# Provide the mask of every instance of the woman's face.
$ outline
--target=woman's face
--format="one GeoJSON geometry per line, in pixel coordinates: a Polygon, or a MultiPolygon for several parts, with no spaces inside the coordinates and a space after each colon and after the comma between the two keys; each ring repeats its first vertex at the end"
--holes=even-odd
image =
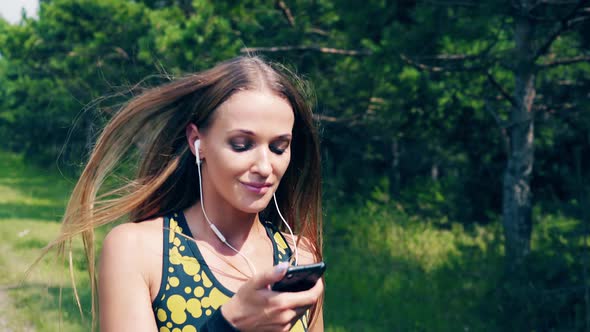
{"type": "Polygon", "coordinates": [[[269,91],[245,90],[234,94],[216,110],[212,123],[206,131],[200,133],[203,183],[203,193],[211,203],[228,204],[232,207],[243,212],[256,213],[264,209],[268,204],[290,162],[292,133],[294,122],[294,113],[289,103],[284,99],[269,91]]]}

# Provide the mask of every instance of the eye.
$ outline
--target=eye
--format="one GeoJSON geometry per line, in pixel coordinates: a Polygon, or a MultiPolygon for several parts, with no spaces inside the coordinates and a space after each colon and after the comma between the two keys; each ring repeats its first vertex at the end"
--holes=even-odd
{"type": "Polygon", "coordinates": [[[288,148],[290,144],[290,141],[288,140],[280,140],[282,141],[275,142],[271,144],[270,144],[269,148],[272,152],[277,154],[280,155],[284,153],[288,148]]]}
{"type": "Polygon", "coordinates": [[[233,150],[237,152],[241,152],[249,150],[253,145],[252,141],[248,139],[244,138],[235,138],[231,140],[230,140],[229,144],[233,150]]]}

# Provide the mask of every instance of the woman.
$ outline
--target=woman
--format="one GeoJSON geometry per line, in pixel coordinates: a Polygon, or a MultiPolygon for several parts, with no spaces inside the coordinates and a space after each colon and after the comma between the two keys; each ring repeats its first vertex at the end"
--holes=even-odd
{"type": "Polygon", "coordinates": [[[82,234],[88,259],[93,291],[95,287],[93,229],[128,216],[134,223],[124,223],[112,229],[104,240],[99,270],[98,293],[101,331],[324,331],[321,307],[323,284],[320,280],[309,290],[298,292],[273,292],[269,287],[284,276],[289,261],[301,265],[322,261],[319,145],[310,107],[303,94],[302,87],[293,77],[255,57],[241,57],[220,64],[209,70],[186,77],[148,91],[131,100],[106,126],[74,190],[64,218],[63,234],[55,243],[63,250],[73,235],[82,234]],[[110,173],[134,153],[133,149],[139,150],[140,166],[137,175],[120,187],[104,190],[110,173]],[[283,236],[291,227],[300,237],[283,236]]]}

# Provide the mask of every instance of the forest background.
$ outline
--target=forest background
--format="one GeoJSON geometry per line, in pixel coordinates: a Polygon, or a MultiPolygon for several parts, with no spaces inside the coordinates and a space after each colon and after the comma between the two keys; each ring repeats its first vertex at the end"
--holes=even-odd
{"type": "MultiPolygon", "coordinates": [[[[49,259],[23,280],[23,271],[43,246],[56,235],[67,196],[102,126],[125,101],[142,90],[238,55],[256,54],[283,64],[306,79],[315,95],[314,106],[321,133],[324,183],[325,253],[328,264],[325,316],[327,331],[590,331],[590,221],[588,216],[590,159],[590,1],[581,0],[511,0],[347,1],[331,0],[286,1],[128,0],[42,0],[38,18],[23,17],[17,25],[0,20],[0,132],[2,163],[0,178],[0,237],[2,241],[0,326],[16,330],[87,330],[89,321],[78,314],[69,277],[57,279],[67,264],[49,259]]],[[[79,245],[73,258],[83,310],[90,310],[85,264],[79,245]]]]}

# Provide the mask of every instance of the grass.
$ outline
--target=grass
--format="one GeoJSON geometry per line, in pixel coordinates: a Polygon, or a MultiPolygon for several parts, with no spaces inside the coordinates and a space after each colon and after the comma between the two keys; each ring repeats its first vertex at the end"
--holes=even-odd
{"type": "MultiPolygon", "coordinates": [[[[25,273],[39,255],[42,248],[55,238],[59,231],[60,226],[59,221],[72,185],[59,175],[27,165],[20,156],[0,151],[0,249],[2,253],[0,257],[0,288],[5,298],[4,305],[0,305],[0,314],[3,318],[4,329],[10,331],[88,331],[88,324],[82,321],[74,300],[68,270],[65,263],[57,259],[54,254],[50,254],[25,277],[25,273]],[[62,310],[59,309],[60,289],[62,293],[62,310]]],[[[89,304],[89,292],[84,291],[88,279],[82,263],[82,253],[80,244],[75,244],[76,259],[74,272],[85,304],[89,304]]]]}
{"type": "Polygon", "coordinates": [[[500,223],[466,229],[459,224],[449,223],[445,229],[439,224],[407,215],[394,204],[369,201],[364,206],[328,208],[325,230],[326,258],[328,266],[325,315],[328,331],[588,331],[588,300],[583,297],[590,287],[588,283],[590,252],[581,220],[558,214],[545,213],[540,209],[536,209],[530,254],[520,270],[505,275],[503,261],[503,238],[500,223]]]}
{"type": "Polygon", "coordinates": [[[497,331],[494,322],[480,315],[482,300],[498,278],[497,267],[500,263],[498,229],[478,227],[468,231],[457,225],[447,230],[441,230],[425,222],[416,220],[386,206],[370,203],[364,207],[353,209],[339,209],[328,218],[326,228],[326,259],[329,265],[327,283],[326,320],[330,331],[497,331]]]}

